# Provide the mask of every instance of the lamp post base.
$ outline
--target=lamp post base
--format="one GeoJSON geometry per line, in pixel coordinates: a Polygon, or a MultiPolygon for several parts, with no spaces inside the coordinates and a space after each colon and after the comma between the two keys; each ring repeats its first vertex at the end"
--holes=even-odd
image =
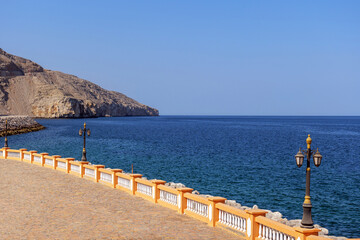
{"type": "Polygon", "coordinates": [[[314,228],[314,224],[312,218],[311,211],[312,207],[311,203],[309,204],[304,203],[303,206],[303,216],[300,227],[303,228],[311,229],[314,228]]]}
{"type": "Polygon", "coordinates": [[[82,155],[81,161],[87,161],[86,156],[86,151],[84,151],[83,150],[82,155]]]}

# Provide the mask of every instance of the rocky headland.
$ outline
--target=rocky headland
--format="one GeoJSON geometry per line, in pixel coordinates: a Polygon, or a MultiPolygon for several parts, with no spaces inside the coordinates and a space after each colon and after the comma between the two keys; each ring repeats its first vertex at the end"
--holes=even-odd
{"type": "Polygon", "coordinates": [[[0,115],[26,115],[31,117],[44,118],[67,118],[117,116],[155,116],[159,115],[159,111],[136,101],[119,92],[111,91],[106,90],[95,84],[75,76],[56,71],[48,70],[30,60],[13,55],[6,52],[0,48],[0,115]]]}
{"type": "Polygon", "coordinates": [[[13,135],[37,131],[44,129],[45,127],[40,124],[33,119],[33,118],[26,116],[0,116],[0,137],[1,137],[5,136],[5,123],[7,119],[7,135],[13,135]]]}

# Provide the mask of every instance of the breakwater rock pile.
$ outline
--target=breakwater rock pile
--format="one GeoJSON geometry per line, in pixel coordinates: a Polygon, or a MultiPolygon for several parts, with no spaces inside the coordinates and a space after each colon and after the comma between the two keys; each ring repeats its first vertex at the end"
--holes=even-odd
{"type": "Polygon", "coordinates": [[[4,51],[0,47],[0,114],[7,115],[27,115],[31,117],[48,118],[73,118],[86,117],[127,116],[155,116],[159,115],[159,111],[136,101],[119,92],[105,90],[99,86],[91,82],[69,74],[45,69],[38,64],[27,59],[10,54],[4,51]]]}
{"type": "Polygon", "coordinates": [[[5,123],[7,119],[7,135],[13,135],[37,131],[44,129],[45,127],[40,124],[37,122],[32,118],[28,116],[0,116],[0,135],[2,138],[5,134],[5,123]]]}

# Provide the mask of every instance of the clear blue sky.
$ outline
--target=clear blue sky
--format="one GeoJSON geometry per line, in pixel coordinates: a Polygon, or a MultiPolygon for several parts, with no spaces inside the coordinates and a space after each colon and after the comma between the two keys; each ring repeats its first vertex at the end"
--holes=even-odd
{"type": "Polygon", "coordinates": [[[0,47],[10,53],[31,59],[48,69],[62,71],[91,81],[107,89],[121,92],[145,104],[158,108],[162,115],[174,114],[245,115],[360,115],[360,1],[331,0],[315,1],[117,1],[12,1],[0,0],[0,47]]]}

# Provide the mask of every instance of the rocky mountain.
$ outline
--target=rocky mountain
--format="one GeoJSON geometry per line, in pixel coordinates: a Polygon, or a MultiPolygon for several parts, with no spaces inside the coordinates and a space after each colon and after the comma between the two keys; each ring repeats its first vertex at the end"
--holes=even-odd
{"type": "Polygon", "coordinates": [[[0,115],[26,115],[34,117],[47,118],[67,118],[90,117],[115,116],[156,116],[159,114],[158,110],[140,103],[119,92],[111,91],[106,90],[95,84],[75,76],[56,71],[47,70],[30,60],[9,54],[0,48],[0,115]]]}

